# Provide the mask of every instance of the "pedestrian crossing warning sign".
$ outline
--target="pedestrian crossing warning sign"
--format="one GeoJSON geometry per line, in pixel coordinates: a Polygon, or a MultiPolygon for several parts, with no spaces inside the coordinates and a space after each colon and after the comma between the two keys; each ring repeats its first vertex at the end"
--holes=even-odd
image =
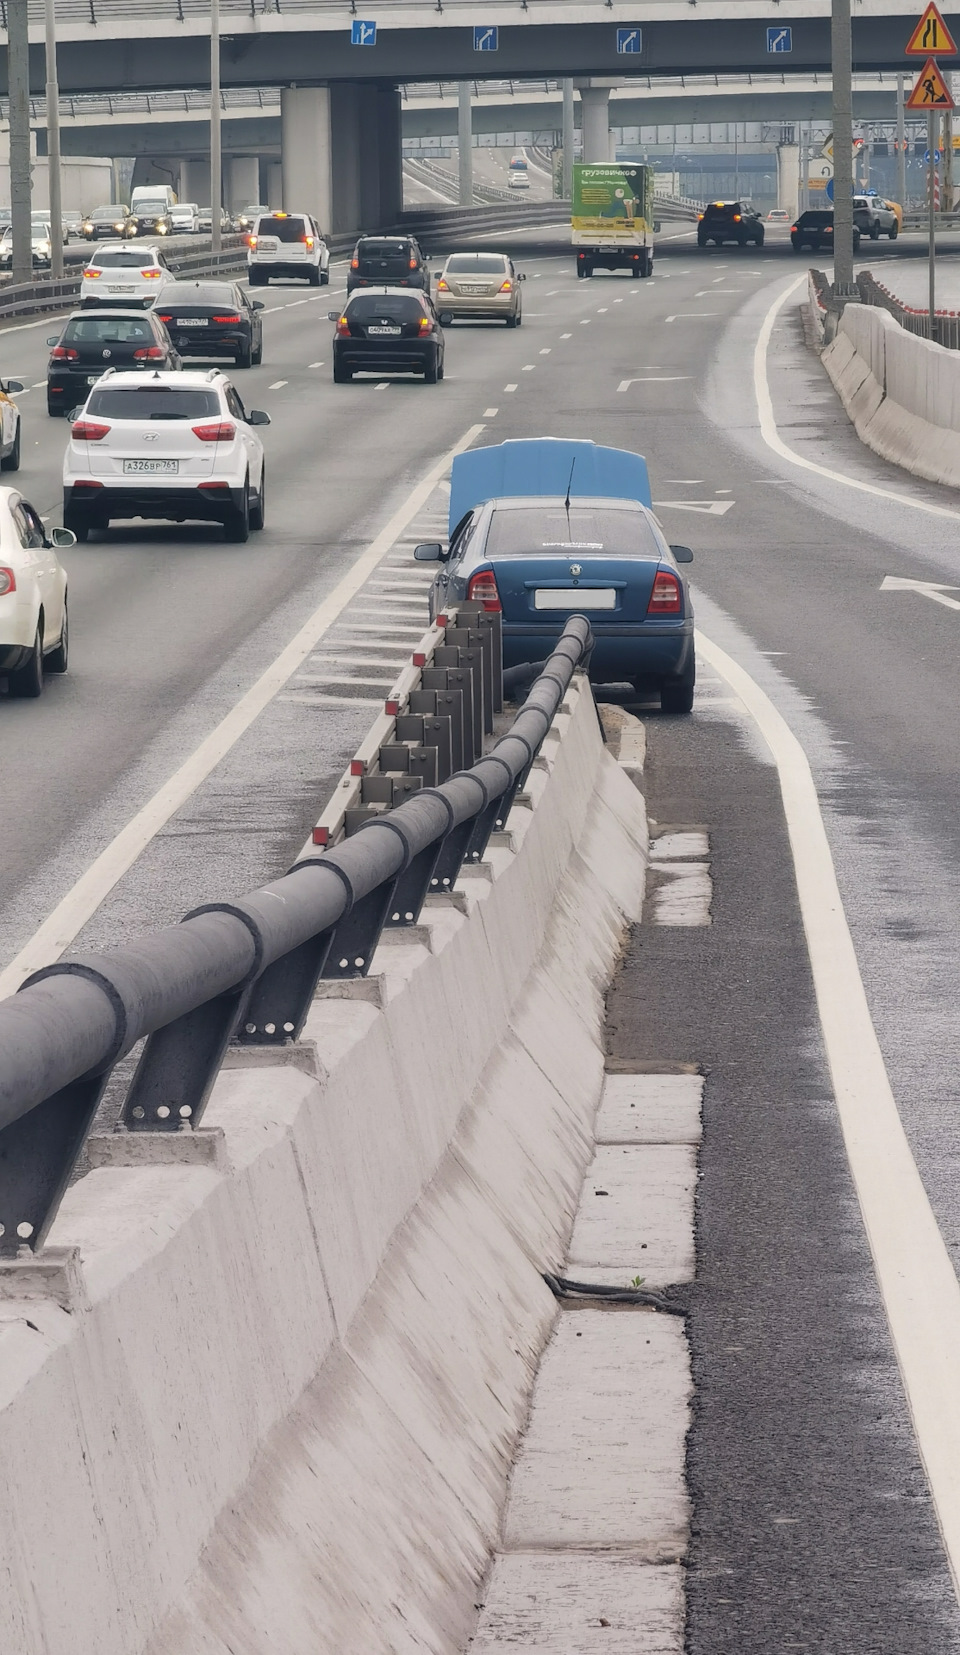
{"type": "Polygon", "coordinates": [[[938,8],[931,0],[915,28],[905,49],[906,55],[953,55],[957,53],[957,47],[938,8]]]}
{"type": "Polygon", "coordinates": [[[906,109],[919,110],[952,110],[955,106],[953,98],[935,61],[931,58],[926,63],[905,103],[906,109]]]}

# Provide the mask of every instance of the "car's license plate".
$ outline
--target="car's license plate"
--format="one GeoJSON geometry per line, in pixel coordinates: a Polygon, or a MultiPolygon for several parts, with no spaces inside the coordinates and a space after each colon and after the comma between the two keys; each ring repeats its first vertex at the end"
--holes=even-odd
{"type": "Polygon", "coordinates": [[[178,460],[154,460],[126,459],[123,463],[124,474],[136,474],[171,475],[178,474],[179,464],[178,460]]]}
{"type": "Polygon", "coordinates": [[[181,327],[199,327],[206,326],[210,323],[208,318],[180,318],[175,325],[181,327]]]}
{"type": "Polygon", "coordinates": [[[569,589],[539,589],[534,592],[534,607],[538,610],[613,610],[616,606],[616,588],[571,588],[569,589]]]}
{"type": "Polygon", "coordinates": [[[486,284],[479,285],[475,284],[472,285],[461,283],[460,288],[461,292],[466,295],[472,295],[485,294],[491,291],[486,284]]]}
{"type": "Polygon", "coordinates": [[[112,293],[131,293],[135,291],[134,285],[109,285],[107,290],[112,293]]]}
{"type": "Polygon", "coordinates": [[[97,383],[100,376],[95,374],[87,376],[87,384],[91,386],[97,383]]]}
{"type": "Polygon", "coordinates": [[[258,238],[257,251],[261,252],[274,253],[278,251],[279,247],[279,243],[275,238],[265,237],[258,238]]]}
{"type": "Polygon", "coordinates": [[[384,335],[399,336],[401,333],[401,326],[375,325],[370,325],[367,330],[369,335],[383,336],[384,335]]]}

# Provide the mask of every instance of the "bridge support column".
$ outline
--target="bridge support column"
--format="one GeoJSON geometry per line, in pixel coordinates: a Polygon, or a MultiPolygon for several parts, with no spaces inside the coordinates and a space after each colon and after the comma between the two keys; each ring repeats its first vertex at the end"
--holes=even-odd
{"type": "Polygon", "coordinates": [[[270,161],[262,164],[261,173],[261,183],[256,198],[261,202],[272,207],[282,202],[283,196],[283,171],[281,162],[270,161]]]}
{"type": "Polygon", "coordinates": [[[332,95],[329,87],[294,87],[281,88],[281,136],[282,204],[284,212],[311,212],[326,231],[331,225],[332,199],[332,95]]]}
{"type": "Polygon", "coordinates": [[[778,207],[785,209],[793,219],[799,210],[800,151],[797,144],[782,144],[777,147],[778,207]]]}
{"type": "Polygon", "coordinates": [[[384,227],[398,223],[403,204],[401,101],[399,87],[377,83],[376,91],[376,109],[377,143],[375,162],[378,178],[378,206],[377,227],[384,227]]]}
{"type": "Polygon", "coordinates": [[[179,199],[186,202],[194,202],[199,206],[209,206],[211,195],[209,159],[189,159],[180,161],[178,195],[179,199]]]}
{"type": "Polygon", "coordinates": [[[472,86],[471,82],[459,82],[458,87],[458,154],[459,176],[459,203],[463,206],[473,206],[473,175],[472,86]]]}
{"type": "Polygon", "coordinates": [[[251,157],[231,157],[226,161],[226,179],[225,202],[229,209],[238,210],[260,201],[260,167],[259,156],[251,157]]]}
{"type": "Polygon", "coordinates": [[[611,160],[611,142],[609,126],[609,86],[595,86],[582,83],[579,87],[584,162],[590,164],[605,164],[611,160]]]}

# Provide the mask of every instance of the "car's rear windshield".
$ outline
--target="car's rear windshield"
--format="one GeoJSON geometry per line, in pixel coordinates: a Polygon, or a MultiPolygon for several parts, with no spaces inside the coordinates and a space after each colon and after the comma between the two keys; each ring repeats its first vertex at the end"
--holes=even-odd
{"type": "Polygon", "coordinates": [[[803,213],[799,221],[800,225],[804,227],[812,227],[833,224],[833,212],[828,210],[811,210],[803,213]]]}
{"type": "Polygon", "coordinates": [[[73,318],[67,324],[62,337],[69,342],[94,343],[116,343],[137,340],[153,340],[153,331],[144,317],[99,315],[91,315],[73,318]]]}
{"type": "Polygon", "coordinates": [[[164,309],[174,306],[182,308],[192,304],[223,307],[235,312],[237,305],[237,297],[232,288],[222,285],[172,282],[166,285],[162,290],[161,302],[164,309]]]}
{"type": "Polygon", "coordinates": [[[216,392],[198,388],[176,388],[164,385],[126,388],[114,387],[93,390],[86,408],[87,413],[112,419],[149,420],[189,420],[215,415],[220,412],[220,402],[216,392]]]}
{"type": "Polygon", "coordinates": [[[641,511],[619,510],[572,503],[568,514],[562,505],[546,507],[533,505],[530,509],[496,511],[492,519],[483,554],[489,557],[527,555],[562,556],[581,553],[594,555],[660,557],[660,548],[651,524],[641,511]]]}
{"type": "Polygon", "coordinates": [[[130,249],[110,249],[96,254],[90,259],[90,264],[99,268],[135,268],[146,267],[151,264],[151,256],[149,250],[132,248],[130,249]]]}
{"type": "Polygon", "coordinates": [[[710,204],[705,208],[704,217],[709,218],[730,218],[742,213],[741,204],[735,203],[716,203],[710,204]]]}
{"type": "Polygon", "coordinates": [[[300,215],[287,217],[274,215],[269,217],[261,217],[257,226],[257,237],[267,236],[274,237],[284,244],[302,241],[308,233],[308,226],[300,215]]]}
{"type": "Polygon", "coordinates": [[[347,313],[351,319],[364,323],[379,318],[399,322],[417,321],[424,313],[424,308],[420,300],[412,294],[391,295],[387,297],[365,294],[351,298],[347,313]]]}
{"type": "Polygon", "coordinates": [[[357,249],[359,268],[363,270],[374,264],[380,269],[385,261],[389,266],[397,268],[407,268],[412,254],[409,243],[372,239],[361,242],[357,249]]]}
{"type": "Polygon", "coordinates": [[[467,254],[452,255],[448,260],[446,267],[447,271],[454,274],[464,274],[468,273],[487,274],[502,273],[505,267],[505,259],[503,255],[485,254],[467,254]]]}

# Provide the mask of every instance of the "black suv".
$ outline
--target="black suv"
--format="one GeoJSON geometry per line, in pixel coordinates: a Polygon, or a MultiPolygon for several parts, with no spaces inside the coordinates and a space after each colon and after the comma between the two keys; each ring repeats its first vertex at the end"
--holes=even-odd
{"type": "Polygon", "coordinates": [[[142,371],[152,367],[165,371],[180,370],[182,362],[162,321],[151,312],[135,312],[100,308],[95,311],[85,310],[70,317],[60,334],[48,338],[47,344],[52,347],[47,376],[47,412],[54,417],[65,414],[86,400],[89,389],[107,369],[142,371]]]}
{"type": "MultiPolygon", "coordinates": [[[[795,251],[802,251],[806,246],[813,250],[832,249],[834,244],[834,215],[832,209],[810,209],[799,215],[791,229],[791,242],[795,251]]],[[[860,230],[854,223],[853,234],[853,251],[859,250],[860,242],[860,230]]]]}
{"type": "Polygon", "coordinates": [[[748,202],[710,202],[698,216],[698,227],[697,236],[698,246],[702,248],[712,241],[718,246],[728,242],[743,246],[752,243],[760,248],[764,242],[764,228],[760,215],[748,202]]]}
{"type": "Polygon", "coordinates": [[[412,236],[371,236],[360,236],[355,246],[347,278],[347,292],[370,286],[408,287],[430,292],[431,274],[424,254],[412,236]]]}

